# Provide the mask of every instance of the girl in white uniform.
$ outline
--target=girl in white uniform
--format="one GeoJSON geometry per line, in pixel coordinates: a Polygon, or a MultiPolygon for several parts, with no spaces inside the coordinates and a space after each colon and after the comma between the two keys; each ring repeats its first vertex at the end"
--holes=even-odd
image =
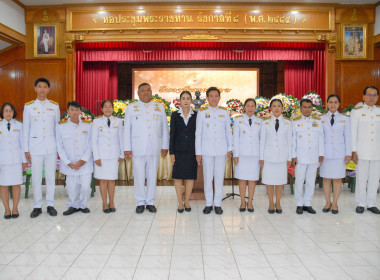
{"type": "Polygon", "coordinates": [[[338,214],[338,207],[337,203],[342,185],[342,180],[346,175],[346,165],[350,162],[352,153],[350,119],[346,116],[341,114],[337,111],[340,105],[340,96],[333,94],[327,98],[327,104],[329,111],[321,117],[324,134],[324,159],[320,168],[320,175],[323,179],[323,187],[326,200],[326,204],[322,211],[326,213],[332,208],[332,214],[338,214]],[[333,180],[333,201],[331,204],[331,180],[333,180]]]}
{"type": "Polygon", "coordinates": [[[116,117],[112,116],[113,110],[113,101],[107,100],[102,102],[101,108],[102,108],[103,115],[94,119],[92,131],[92,147],[95,164],[94,173],[94,177],[100,180],[100,190],[103,202],[103,212],[108,213],[116,211],[114,204],[115,182],[118,178],[118,173],[119,163],[124,159],[124,154],[122,149],[123,125],[123,120],[116,117]],[[107,201],[107,192],[109,199],[109,204],[107,201]]]}
{"type": "Polygon", "coordinates": [[[291,163],[292,128],[291,121],[282,115],[283,107],[282,101],[278,99],[273,99],[270,103],[270,108],[272,112],[272,116],[264,120],[260,140],[260,165],[262,169],[262,182],[267,185],[267,192],[269,200],[269,207],[268,212],[272,215],[275,211],[280,214],[282,213],[280,202],[283,189],[283,185],[287,183],[287,170],[291,163]],[[276,186],[276,202],[274,205],[274,186],[276,186]]]}
{"type": "Polygon", "coordinates": [[[233,130],[233,141],[234,139],[233,148],[234,146],[233,153],[235,168],[235,176],[239,181],[239,186],[241,201],[240,212],[244,212],[247,206],[248,212],[254,212],[253,202],[252,204],[256,183],[259,179],[260,167],[259,163],[260,133],[262,125],[262,120],[254,115],[256,108],[256,101],[252,98],[248,98],[244,104],[245,115],[236,117],[235,120],[233,130]],[[245,199],[247,182],[248,184],[248,208],[245,199]]]}
{"type": "Polygon", "coordinates": [[[22,123],[14,119],[17,115],[14,106],[10,103],[5,103],[1,106],[0,113],[0,185],[1,195],[5,210],[4,218],[7,219],[19,217],[18,206],[20,195],[20,186],[23,181],[23,167],[25,167],[27,162],[22,147],[22,123]],[[13,208],[11,213],[9,202],[9,186],[12,186],[13,202],[13,208]]]}

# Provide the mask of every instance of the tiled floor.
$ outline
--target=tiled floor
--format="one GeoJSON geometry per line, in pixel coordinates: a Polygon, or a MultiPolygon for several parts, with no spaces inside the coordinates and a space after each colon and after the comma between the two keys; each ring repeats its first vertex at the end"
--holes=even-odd
{"type": "MultiPolygon", "coordinates": [[[[263,186],[257,186],[254,202],[255,213],[239,213],[240,197],[223,201],[224,214],[220,217],[213,212],[209,215],[203,215],[204,201],[191,201],[192,212],[180,214],[176,212],[177,205],[174,187],[157,187],[157,214],[145,212],[140,215],[135,214],[135,204],[132,187],[117,187],[116,196],[117,213],[103,214],[99,192],[89,202],[90,214],[77,213],[67,217],[61,216],[65,208],[66,193],[62,186],[57,186],[56,194],[58,217],[48,217],[45,207],[41,216],[35,219],[29,218],[33,198],[21,199],[19,210],[22,216],[15,220],[0,219],[0,279],[81,279],[145,279],[178,279],[182,280],[191,279],[256,279],[319,279],[324,280],[339,279],[380,279],[380,217],[366,211],[362,216],[355,213],[354,195],[345,186],[339,201],[339,215],[321,213],[325,201],[322,192],[317,186],[313,202],[317,215],[296,215],[294,198],[287,187],[282,202],[283,214],[268,214],[266,192],[263,186]]],[[[230,192],[231,187],[225,187],[225,192],[230,192]]]]}

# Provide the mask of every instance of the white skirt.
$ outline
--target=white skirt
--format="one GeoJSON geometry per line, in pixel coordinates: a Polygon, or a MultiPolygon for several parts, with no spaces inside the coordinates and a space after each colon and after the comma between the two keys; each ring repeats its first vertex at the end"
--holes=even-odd
{"type": "Polygon", "coordinates": [[[262,172],[262,183],[268,185],[283,185],[287,183],[287,162],[272,162],[264,161],[264,166],[262,172]]]}
{"type": "Polygon", "coordinates": [[[4,165],[0,165],[0,186],[6,186],[21,185],[23,182],[23,178],[22,163],[16,163],[18,164],[4,165]]]}
{"type": "Polygon", "coordinates": [[[119,165],[118,158],[114,159],[101,159],[101,166],[99,166],[94,163],[94,178],[101,180],[117,180],[118,178],[118,171],[119,165]]]}
{"type": "Polygon", "coordinates": [[[247,156],[240,156],[238,165],[235,166],[235,172],[234,177],[238,179],[243,180],[255,181],[259,180],[260,167],[259,162],[259,157],[247,156]]]}
{"type": "Polygon", "coordinates": [[[346,165],[343,157],[339,159],[324,159],[321,165],[320,170],[320,177],[324,178],[333,179],[338,179],[345,178],[346,174],[346,165]]]}

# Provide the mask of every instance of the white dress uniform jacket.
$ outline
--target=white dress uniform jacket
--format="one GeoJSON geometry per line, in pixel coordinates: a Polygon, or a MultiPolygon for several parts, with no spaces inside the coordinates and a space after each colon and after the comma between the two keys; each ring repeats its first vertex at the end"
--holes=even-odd
{"type": "Polygon", "coordinates": [[[154,155],[160,155],[161,149],[169,149],[169,133],[166,115],[164,106],[160,103],[152,101],[148,103],[141,102],[140,100],[129,105],[126,110],[124,121],[124,151],[132,151],[133,156],[154,155]]]}
{"type": "Polygon", "coordinates": [[[108,118],[104,116],[102,116],[94,119],[92,126],[92,142],[93,156],[95,161],[101,159],[113,159],[124,158],[123,145],[123,120],[114,116],[110,116],[110,128],[107,124],[108,118]]]}
{"type": "Polygon", "coordinates": [[[351,117],[352,151],[357,152],[359,159],[368,160],[380,160],[380,106],[373,106],[371,107],[365,104],[361,106],[357,106],[351,111],[351,117]]]}
{"type": "Polygon", "coordinates": [[[276,118],[272,116],[270,119],[264,120],[260,140],[260,160],[271,162],[282,162],[291,161],[292,149],[292,124],[290,120],[281,116],[279,118],[279,128],[277,132],[276,132],[274,123],[276,118]]]}
{"type": "Polygon", "coordinates": [[[338,159],[343,158],[346,156],[351,156],[352,152],[351,141],[351,135],[350,118],[337,112],[334,113],[334,123],[332,127],[331,120],[332,116],[331,111],[321,116],[324,134],[324,159],[338,159]]]}
{"type": "Polygon", "coordinates": [[[249,124],[249,117],[245,114],[241,117],[236,117],[234,122],[233,131],[233,157],[248,156],[259,157],[260,143],[260,133],[262,126],[262,119],[259,118],[253,115],[251,118],[252,122],[251,127],[249,124]]]}
{"type": "Polygon", "coordinates": [[[212,108],[211,106],[207,108],[199,111],[197,116],[196,133],[195,145],[196,155],[211,156],[222,156],[233,150],[233,139],[230,125],[231,125],[229,113],[226,109],[219,107],[212,108]]]}
{"type": "Polygon", "coordinates": [[[319,160],[319,156],[324,156],[324,137],[322,123],[319,117],[310,116],[310,117],[301,116],[294,119],[293,122],[293,137],[292,158],[297,158],[297,162],[304,164],[318,164],[319,160]]]}
{"type": "Polygon", "coordinates": [[[23,119],[24,152],[30,152],[31,155],[41,155],[55,153],[57,152],[56,143],[56,138],[55,134],[57,125],[60,118],[60,112],[58,104],[56,102],[49,100],[41,101],[37,99],[36,100],[26,103],[24,108],[23,119]]]}
{"type": "Polygon", "coordinates": [[[23,127],[22,123],[14,119],[10,120],[10,131],[8,131],[7,124],[8,126],[8,121],[4,119],[0,121],[0,165],[11,165],[21,163],[26,163],[25,154],[22,147],[23,146],[22,127],[23,127]]]}
{"type": "Polygon", "coordinates": [[[93,172],[92,144],[91,141],[91,123],[87,121],[80,120],[78,124],[73,123],[69,120],[65,121],[61,121],[57,129],[57,146],[59,155],[61,160],[60,167],[60,172],[66,175],[81,175],[91,173],[93,172]],[[77,161],[82,160],[86,162],[78,171],[69,167],[67,164],[79,162],[77,161]]]}

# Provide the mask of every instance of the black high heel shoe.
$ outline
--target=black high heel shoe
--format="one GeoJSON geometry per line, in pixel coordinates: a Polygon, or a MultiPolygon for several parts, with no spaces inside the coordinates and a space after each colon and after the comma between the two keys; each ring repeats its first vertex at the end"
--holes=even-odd
{"type": "Polygon", "coordinates": [[[332,209],[332,214],[338,214],[339,210],[338,212],[338,207],[336,210],[332,209]]]}
{"type": "Polygon", "coordinates": [[[193,209],[190,207],[187,208],[185,205],[184,208],[186,212],[189,212],[193,209]]]}
{"type": "Polygon", "coordinates": [[[116,208],[113,208],[109,207],[110,212],[116,212],[116,208]]]}
{"type": "Polygon", "coordinates": [[[241,212],[245,212],[247,205],[243,206],[245,207],[240,207],[239,210],[241,212]]]}
{"type": "Polygon", "coordinates": [[[15,214],[12,213],[11,218],[14,218],[15,219],[19,217],[19,213],[15,214]]]}
{"type": "Polygon", "coordinates": [[[324,208],[322,209],[323,213],[325,213],[329,212],[332,206],[331,202],[330,204],[330,207],[328,208],[324,208]]]}
{"type": "Polygon", "coordinates": [[[7,215],[4,214],[4,219],[11,219],[11,214],[7,215]]]}
{"type": "Polygon", "coordinates": [[[183,213],[184,212],[184,208],[181,209],[179,208],[177,209],[178,213],[183,213]]]}

